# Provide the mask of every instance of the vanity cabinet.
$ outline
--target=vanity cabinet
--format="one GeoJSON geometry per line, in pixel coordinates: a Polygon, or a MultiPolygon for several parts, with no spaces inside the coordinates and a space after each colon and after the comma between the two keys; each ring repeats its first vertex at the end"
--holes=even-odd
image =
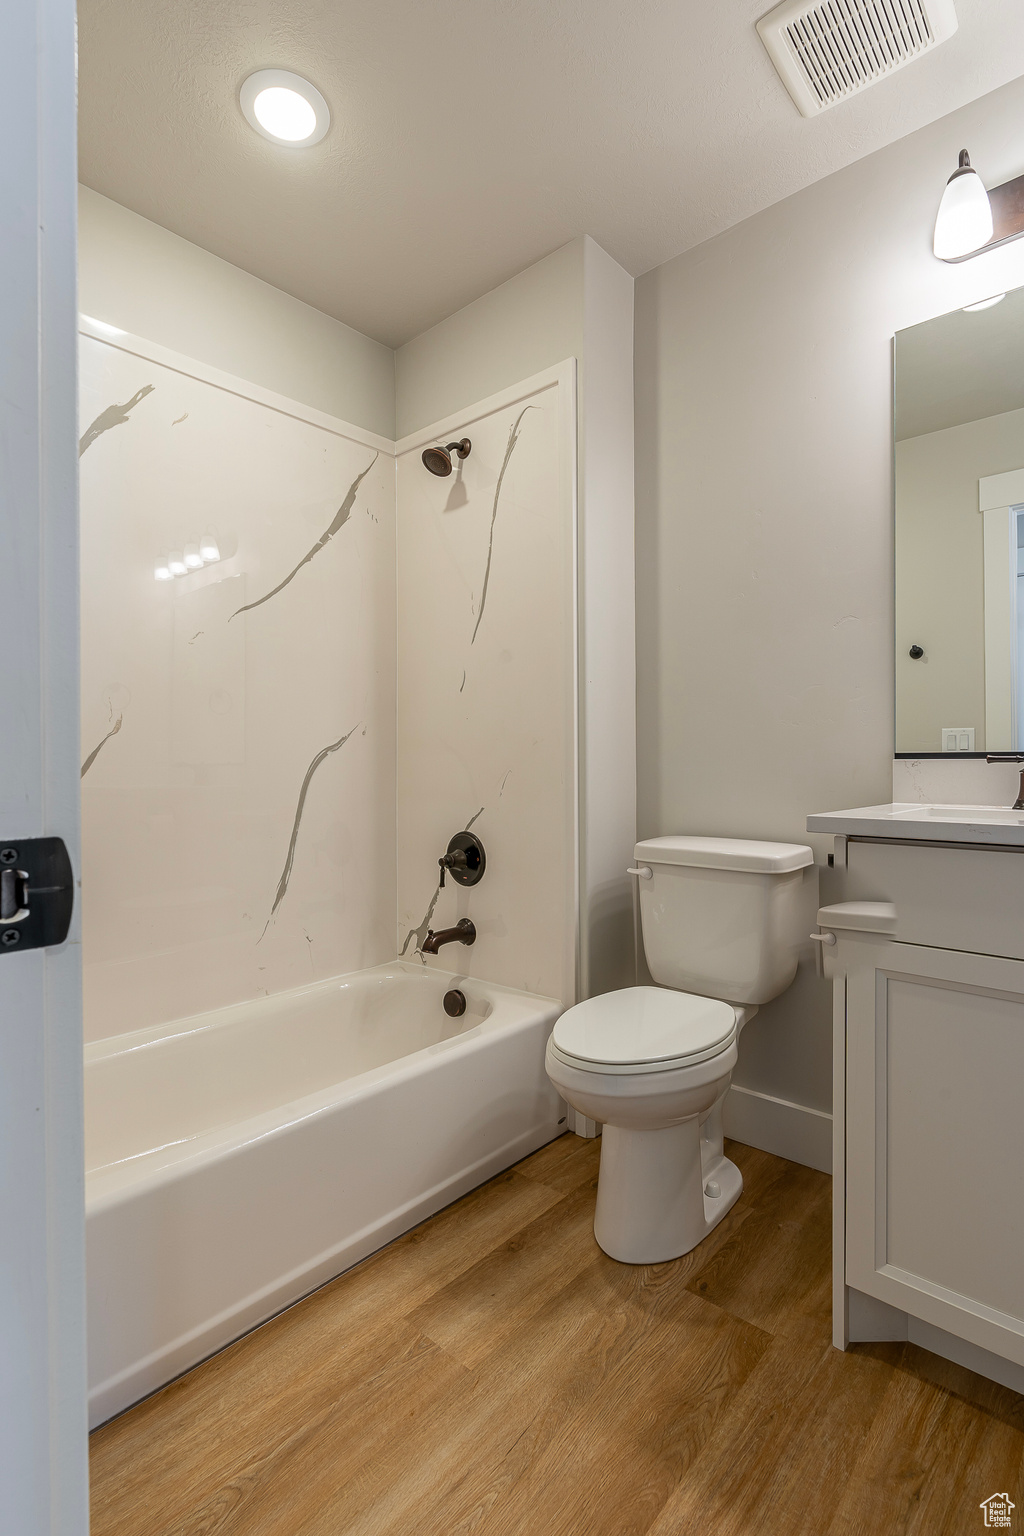
{"type": "Polygon", "coordinates": [[[1024,1391],[1024,847],[988,847],[839,837],[836,857],[854,899],[819,910],[824,966],[834,985],[836,1342],[905,1337],[1024,1391]]]}

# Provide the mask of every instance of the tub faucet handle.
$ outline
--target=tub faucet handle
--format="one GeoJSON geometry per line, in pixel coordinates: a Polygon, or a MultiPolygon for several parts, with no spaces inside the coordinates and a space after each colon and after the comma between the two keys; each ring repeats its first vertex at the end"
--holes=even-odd
{"type": "Polygon", "coordinates": [[[445,854],[439,858],[439,889],[444,889],[446,882],[446,875],[449,871],[457,883],[464,886],[473,886],[482,878],[486,863],[486,859],[482,843],[475,833],[466,830],[455,834],[449,841],[445,854]]]}
{"type": "Polygon", "coordinates": [[[465,870],[468,866],[467,853],[462,849],[455,849],[440,857],[438,861],[440,869],[439,888],[444,889],[446,870],[465,870]]]}

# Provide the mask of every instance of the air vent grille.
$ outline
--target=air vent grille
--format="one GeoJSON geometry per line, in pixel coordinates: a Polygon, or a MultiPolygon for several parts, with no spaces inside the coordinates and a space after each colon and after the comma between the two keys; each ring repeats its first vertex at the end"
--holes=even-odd
{"type": "Polygon", "coordinates": [[[803,115],[811,117],[877,82],[936,46],[957,31],[957,22],[952,0],[823,0],[813,5],[786,0],[757,24],[759,33],[779,73],[803,115]]]}

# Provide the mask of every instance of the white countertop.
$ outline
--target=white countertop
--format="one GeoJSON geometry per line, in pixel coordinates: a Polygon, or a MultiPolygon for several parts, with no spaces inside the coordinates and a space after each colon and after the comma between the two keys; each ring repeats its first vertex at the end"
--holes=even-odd
{"type": "Polygon", "coordinates": [[[814,814],[807,818],[807,831],[871,838],[905,838],[917,841],[960,842],[1024,847],[1024,812],[996,806],[896,803],[814,814]]]}

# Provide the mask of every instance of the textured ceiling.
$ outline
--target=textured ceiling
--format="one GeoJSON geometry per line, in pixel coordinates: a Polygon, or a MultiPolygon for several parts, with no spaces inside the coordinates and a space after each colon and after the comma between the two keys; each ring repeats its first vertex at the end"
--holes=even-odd
{"type": "Polygon", "coordinates": [[[1019,0],[956,0],[961,29],[951,41],[866,93],[811,121],[798,116],[753,30],[765,0],[367,0],[80,0],[81,177],[89,186],[391,346],[399,344],[579,234],[589,233],[633,274],[641,273],[818,179],[1024,73],[1024,7],[1019,0]],[[237,106],[238,87],[258,67],[287,67],[314,81],[332,106],[333,126],[323,143],[303,151],[275,146],[249,129],[237,106]]]}

